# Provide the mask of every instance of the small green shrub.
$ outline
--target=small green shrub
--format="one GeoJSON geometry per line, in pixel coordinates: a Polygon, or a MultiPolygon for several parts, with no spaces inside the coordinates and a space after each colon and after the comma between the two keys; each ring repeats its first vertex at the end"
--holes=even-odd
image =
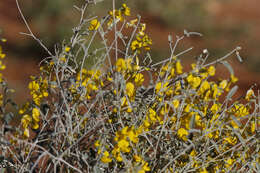
{"type": "MultiPolygon", "coordinates": [[[[141,21],[141,17],[130,16],[130,10],[124,3],[120,8],[109,11],[107,15],[102,18],[85,16],[87,6],[94,5],[95,1],[86,1],[81,7],[77,7],[82,17],[78,26],[73,29],[73,34],[70,39],[55,47],[55,53],[50,52],[39,39],[35,38],[32,32],[28,34],[39,42],[50,56],[43,60],[40,67],[40,75],[31,77],[31,81],[28,86],[32,99],[26,102],[11,114],[5,107],[10,103],[16,109],[17,105],[7,98],[7,93],[12,90],[8,89],[5,81],[1,78],[1,84],[3,91],[0,96],[1,116],[1,162],[5,171],[28,172],[183,172],[259,172],[259,96],[254,94],[253,88],[248,90],[247,94],[234,101],[233,97],[238,87],[234,85],[237,80],[231,67],[226,60],[230,55],[236,54],[240,61],[239,46],[226,55],[213,62],[207,62],[209,54],[206,49],[199,55],[196,63],[191,64],[192,70],[184,72],[181,62],[182,55],[191,49],[179,52],[175,50],[181,40],[199,33],[185,31],[183,36],[177,37],[175,43],[169,35],[169,45],[171,54],[164,60],[154,64],[149,53],[152,40],[146,33],[146,25],[141,21]],[[215,66],[223,64],[230,72],[230,76],[226,79],[213,80],[216,72],[215,66]],[[17,114],[20,118],[20,125],[13,125],[10,119],[17,114]],[[90,70],[84,67],[91,58],[96,63],[90,70]],[[93,47],[94,39],[101,40],[101,47],[93,47]]],[[[5,57],[0,48],[0,58],[5,57]]],[[[1,61],[1,71],[5,68],[1,61]]]]}

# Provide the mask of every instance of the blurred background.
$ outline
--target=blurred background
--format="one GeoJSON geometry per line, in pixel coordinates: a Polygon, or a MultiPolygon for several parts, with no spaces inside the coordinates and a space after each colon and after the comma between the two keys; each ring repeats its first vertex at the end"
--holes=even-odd
{"type": "MultiPolygon", "coordinates": [[[[240,53],[244,60],[242,64],[233,56],[227,60],[232,64],[235,74],[239,79],[240,91],[243,95],[252,84],[256,83],[259,90],[260,80],[260,13],[259,8],[260,4],[260,0],[213,0],[209,1],[193,0],[130,0],[126,2],[131,9],[132,15],[141,14],[143,22],[147,23],[147,32],[153,40],[152,57],[157,61],[169,56],[168,34],[172,34],[174,39],[176,35],[182,35],[184,29],[201,33],[204,37],[192,37],[180,43],[178,50],[183,50],[189,47],[193,46],[194,50],[182,57],[185,65],[195,61],[196,56],[201,52],[201,50],[207,48],[210,53],[210,60],[222,57],[237,46],[243,47],[240,53]]],[[[15,0],[9,0],[7,1],[0,1],[0,21],[1,37],[5,37],[7,41],[3,46],[4,52],[8,55],[4,62],[7,66],[4,75],[11,87],[16,90],[15,99],[19,102],[29,97],[27,87],[29,80],[29,76],[38,73],[38,65],[40,61],[47,56],[43,49],[32,38],[19,34],[19,32],[28,32],[18,11],[15,0]]],[[[20,0],[20,6],[31,28],[36,36],[41,39],[48,48],[53,51],[54,44],[70,38],[72,33],[72,29],[78,22],[79,18],[79,14],[72,5],[79,5],[84,0],[20,0]]],[[[93,16],[97,15],[104,16],[112,7],[112,0],[106,0],[88,9],[88,15],[93,16]]],[[[222,66],[218,72],[222,73],[227,70],[222,66]]],[[[125,1],[119,0],[115,0],[118,6],[125,1]]]]}

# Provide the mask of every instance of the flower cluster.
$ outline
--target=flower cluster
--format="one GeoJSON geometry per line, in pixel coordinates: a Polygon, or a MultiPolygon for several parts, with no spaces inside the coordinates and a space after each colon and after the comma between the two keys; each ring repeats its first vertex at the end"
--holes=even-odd
{"type": "Polygon", "coordinates": [[[40,112],[38,108],[32,108],[32,110],[31,111],[27,110],[29,107],[29,103],[26,103],[23,108],[19,110],[19,114],[23,115],[22,116],[21,121],[22,126],[24,129],[24,136],[28,138],[30,137],[29,128],[35,129],[35,130],[39,128],[40,116],[40,112]]]}
{"type": "MultiPolygon", "coordinates": [[[[0,44],[0,59],[6,58],[5,57],[6,55],[2,52],[2,48],[0,44]]],[[[3,94],[0,94],[0,106],[4,105],[3,104],[3,94]]],[[[5,64],[4,66],[1,60],[0,61],[0,70],[4,70],[5,68],[5,64]]],[[[3,76],[1,72],[0,74],[0,83],[4,82],[3,81],[3,76]]],[[[5,39],[1,39],[2,42],[5,42],[7,40],[5,39]]]]}
{"type": "MultiPolygon", "coordinates": [[[[2,48],[0,45],[0,59],[2,59],[6,58],[4,57],[7,55],[2,52],[2,48]]],[[[0,60],[0,70],[3,70],[7,67],[3,64],[2,60],[0,60]]],[[[0,82],[2,82],[3,81],[2,74],[1,72],[0,74],[0,82]]],[[[6,42],[6,39],[2,38],[1,41],[2,42],[6,42]]]]}
{"type": "Polygon", "coordinates": [[[77,73],[76,80],[72,85],[71,84],[70,90],[73,96],[78,100],[91,99],[91,95],[92,97],[103,85],[104,87],[103,81],[99,78],[101,78],[101,74],[100,70],[95,70],[97,71],[91,70],[82,69],[81,71],[77,73]]]}
{"type": "Polygon", "coordinates": [[[29,83],[28,88],[30,89],[30,93],[32,97],[35,104],[39,106],[41,102],[44,97],[48,97],[48,82],[46,78],[44,80],[42,77],[38,78],[32,76],[31,79],[33,80],[29,83]]]}
{"type": "MultiPolygon", "coordinates": [[[[233,97],[237,88],[235,84],[237,79],[225,60],[228,56],[212,62],[206,63],[205,52],[201,54],[196,63],[192,64],[189,71],[184,70],[180,57],[187,51],[176,52],[175,48],[179,42],[192,34],[187,32],[181,37],[176,37],[176,44],[169,40],[172,52],[168,58],[156,63],[152,62],[149,52],[152,42],[149,36],[145,33],[146,25],[137,18],[128,22],[126,16],[130,16],[130,9],[124,3],[119,9],[110,11],[108,15],[100,20],[92,17],[81,21],[70,40],[56,47],[55,55],[50,56],[41,64],[39,77],[33,77],[28,86],[32,98],[19,109],[20,125],[10,136],[13,146],[8,148],[11,154],[6,153],[6,157],[11,158],[16,167],[23,172],[41,171],[52,172],[62,171],[77,172],[136,172],[140,173],[151,172],[255,172],[259,171],[259,104],[259,99],[252,86],[240,100],[233,97]],[[215,79],[216,67],[219,62],[227,66],[231,75],[225,79],[215,79]],[[103,39],[100,47],[93,51],[92,47],[93,41],[96,37],[103,39]],[[97,63],[91,68],[85,68],[85,62],[93,60],[97,63]],[[110,30],[115,34],[115,40],[109,41],[110,30]],[[133,29],[131,36],[122,33],[133,29]],[[93,30],[93,34],[88,33],[93,30]]],[[[84,17],[84,8],[92,2],[86,1],[82,8],[78,8],[84,17]]]]}
{"type": "Polygon", "coordinates": [[[125,16],[130,16],[130,8],[124,3],[123,3],[121,8],[117,10],[116,9],[108,12],[109,16],[109,21],[107,23],[108,26],[112,26],[114,22],[123,21],[125,16]]]}
{"type": "MultiPolygon", "coordinates": [[[[131,46],[132,51],[137,51],[137,53],[140,53],[140,49],[142,48],[147,51],[150,50],[150,46],[152,45],[152,41],[150,37],[146,34],[145,35],[146,25],[145,23],[142,23],[137,34],[136,35],[136,39],[132,41],[131,46]]],[[[133,26],[137,27],[136,26],[135,22],[137,22],[137,19],[136,19],[132,21],[131,20],[131,25],[128,26],[133,26]]]]}

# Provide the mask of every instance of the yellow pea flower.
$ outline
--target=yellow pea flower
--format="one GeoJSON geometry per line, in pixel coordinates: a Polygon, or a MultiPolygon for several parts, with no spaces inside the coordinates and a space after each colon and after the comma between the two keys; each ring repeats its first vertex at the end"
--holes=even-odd
{"type": "Polygon", "coordinates": [[[100,145],[100,141],[98,139],[94,144],[95,147],[99,147],[100,145]]]}
{"type": "Polygon", "coordinates": [[[65,52],[69,52],[71,48],[67,46],[66,48],[65,46],[65,52]]]}
{"type": "Polygon", "coordinates": [[[100,24],[100,22],[96,19],[94,19],[90,21],[90,26],[87,28],[91,31],[96,30],[99,28],[100,24]]]}
{"type": "Polygon", "coordinates": [[[39,124],[36,122],[32,122],[32,126],[31,124],[32,129],[38,129],[39,128],[39,124]]]}
{"type": "Polygon", "coordinates": [[[154,122],[156,121],[156,112],[151,108],[149,108],[149,113],[148,114],[151,121],[154,122]]]}
{"type": "Polygon", "coordinates": [[[231,78],[231,82],[234,83],[238,81],[238,78],[236,77],[232,74],[230,77],[231,78]]]}
{"type": "Polygon", "coordinates": [[[123,58],[119,58],[116,62],[116,70],[117,72],[121,72],[125,70],[126,70],[126,63],[124,59],[123,58]]]}
{"type": "Polygon", "coordinates": [[[33,108],[32,112],[32,116],[34,121],[39,122],[40,121],[39,116],[40,116],[40,112],[37,108],[33,108]]]}
{"type": "Polygon", "coordinates": [[[29,129],[27,127],[24,131],[24,137],[25,135],[28,139],[30,134],[29,133],[29,129]]]}
{"type": "Polygon", "coordinates": [[[30,117],[27,113],[26,115],[25,115],[22,117],[21,122],[23,126],[23,128],[27,128],[28,126],[32,121],[31,115],[30,117]]]}
{"type": "Polygon", "coordinates": [[[28,86],[29,89],[34,91],[38,91],[40,87],[38,83],[35,81],[31,81],[28,86]]]}
{"type": "Polygon", "coordinates": [[[135,89],[134,91],[135,88],[133,83],[129,82],[126,84],[126,95],[127,93],[128,97],[130,97],[130,98],[134,96],[134,93],[135,89]]]}
{"type": "Polygon", "coordinates": [[[219,111],[221,107],[220,104],[218,104],[214,103],[211,108],[210,110],[211,110],[214,114],[219,111]]]}
{"type": "Polygon", "coordinates": [[[177,109],[179,106],[179,100],[175,99],[172,101],[172,103],[175,109],[177,109]]]}
{"type": "Polygon", "coordinates": [[[142,160],[142,158],[140,156],[136,155],[134,155],[133,158],[136,162],[141,162],[142,160]]]}
{"type": "Polygon", "coordinates": [[[225,89],[226,88],[228,83],[227,80],[222,80],[219,85],[220,88],[225,89]]]}
{"type": "Polygon", "coordinates": [[[138,84],[138,86],[142,85],[143,81],[144,83],[144,78],[143,74],[139,73],[135,75],[135,79],[134,80],[137,86],[138,84]]]}
{"type": "Polygon", "coordinates": [[[131,44],[131,49],[134,51],[141,48],[142,47],[142,43],[136,40],[134,40],[131,44]]]}
{"type": "Polygon", "coordinates": [[[124,14],[127,16],[130,16],[130,8],[128,7],[127,6],[124,2],[122,5],[124,14]]]}
{"type": "Polygon", "coordinates": [[[176,65],[176,70],[177,74],[181,74],[182,72],[183,67],[182,66],[179,60],[178,62],[177,60],[176,65]]]}
{"type": "Polygon", "coordinates": [[[177,133],[179,137],[185,141],[187,140],[188,131],[185,129],[183,128],[179,128],[181,129],[178,129],[177,133]]]}
{"type": "Polygon", "coordinates": [[[208,81],[207,82],[206,80],[202,82],[199,90],[199,94],[204,94],[204,92],[210,89],[210,85],[208,81]]]}
{"type": "Polygon", "coordinates": [[[122,139],[118,141],[118,146],[122,152],[126,152],[126,153],[130,152],[129,143],[127,140],[123,139],[122,139]]]}
{"type": "Polygon", "coordinates": [[[111,160],[113,159],[109,158],[109,152],[108,151],[104,151],[103,155],[101,159],[102,162],[105,163],[109,163],[113,161],[111,160]]]}
{"type": "Polygon", "coordinates": [[[215,71],[216,71],[214,66],[211,66],[208,68],[208,72],[210,76],[214,76],[215,75],[215,71]]]}

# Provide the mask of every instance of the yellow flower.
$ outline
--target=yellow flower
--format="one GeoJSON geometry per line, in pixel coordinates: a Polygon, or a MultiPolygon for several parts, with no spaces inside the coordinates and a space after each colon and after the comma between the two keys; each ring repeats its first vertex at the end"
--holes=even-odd
{"type": "Polygon", "coordinates": [[[108,151],[104,151],[103,155],[101,159],[102,162],[105,163],[109,163],[113,161],[111,160],[113,159],[109,158],[109,154],[108,151]]]}
{"type": "Polygon", "coordinates": [[[2,52],[2,47],[0,45],[0,58],[2,59],[7,55],[3,53],[2,52]]]}
{"type": "Polygon", "coordinates": [[[107,24],[110,28],[111,27],[114,21],[114,18],[120,21],[124,21],[122,20],[124,19],[122,15],[122,10],[112,10],[114,11],[109,11],[110,18],[107,24]]]}
{"type": "Polygon", "coordinates": [[[220,82],[219,86],[221,89],[225,89],[226,88],[228,83],[227,80],[224,80],[220,82]]]}
{"type": "Polygon", "coordinates": [[[26,115],[25,115],[22,117],[21,122],[23,126],[23,128],[27,128],[28,126],[32,121],[31,115],[30,117],[27,113],[26,115]]]}
{"type": "Polygon", "coordinates": [[[141,170],[138,171],[138,173],[144,173],[148,171],[150,171],[150,167],[149,167],[147,162],[144,161],[143,165],[142,166],[141,170]]]}
{"type": "Polygon", "coordinates": [[[232,107],[231,112],[232,113],[237,117],[241,117],[245,116],[249,114],[249,111],[247,107],[246,107],[242,104],[236,104],[232,107]]]}
{"type": "Polygon", "coordinates": [[[30,134],[29,133],[29,129],[27,127],[24,131],[24,137],[25,135],[28,139],[30,134]]]}
{"type": "Polygon", "coordinates": [[[1,39],[2,42],[6,42],[8,40],[4,38],[1,39]]]}
{"type": "Polygon", "coordinates": [[[207,82],[206,80],[202,82],[200,88],[198,92],[200,93],[198,94],[204,94],[204,92],[210,89],[210,85],[208,81],[207,82]]]}
{"type": "Polygon", "coordinates": [[[191,85],[193,89],[195,89],[200,85],[201,81],[200,77],[195,77],[191,74],[189,74],[187,78],[187,82],[191,85]]]}
{"type": "Polygon", "coordinates": [[[29,83],[28,88],[33,91],[38,91],[40,87],[38,83],[35,81],[33,81],[29,83]]]}
{"type": "Polygon", "coordinates": [[[48,92],[44,91],[42,93],[44,97],[48,97],[48,92]]]}
{"type": "Polygon", "coordinates": [[[32,116],[34,121],[39,122],[40,121],[39,116],[40,116],[40,112],[37,108],[33,108],[32,112],[32,116]]]}
{"type": "Polygon", "coordinates": [[[255,122],[251,122],[251,133],[254,133],[256,128],[255,122]]]}
{"type": "Polygon", "coordinates": [[[144,49],[148,51],[149,50],[150,50],[149,44],[150,45],[152,45],[152,41],[151,38],[148,37],[148,35],[144,35],[146,36],[143,36],[142,41],[142,47],[144,47],[144,49]]]}
{"type": "Polygon", "coordinates": [[[139,73],[135,75],[135,79],[134,80],[137,86],[143,85],[141,84],[144,82],[144,78],[143,74],[139,73]]]}
{"type": "Polygon", "coordinates": [[[147,131],[148,131],[148,129],[150,126],[151,125],[148,119],[146,118],[143,123],[144,127],[145,127],[144,130],[147,131]]]}
{"type": "Polygon", "coordinates": [[[235,160],[230,158],[226,161],[225,167],[228,168],[233,165],[233,164],[235,160]]]}
{"type": "Polygon", "coordinates": [[[67,46],[65,48],[65,52],[69,52],[71,48],[67,46]]]}
{"type": "Polygon", "coordinates": [[[191,105],[189,104],[188,103],[184,109],[184,112],[188,113],[189,112],[190,112],[191,105]]]}
{"type": "Polygon", "coordinates": [[[171,67],[170,70],[170,76],[171,78],[175,77],[175,69],[171,67]]]}
{"type": "Polygon", "coordinates": [[[218,84],[213,84],[212,88],[213,94],[213,98],[216,99],[217,99],[217,96],[218,98],[221,94],[221,89],[220,91],[217,85],[218,84]]]}
{"type": "Polygon", "coordinates": [[[213,114],[217,114],[215,113],[218,112],[220,110],[221,106],[222,105],[214,103],[211,108],[210,110],[211,110],[213,114]]]}
{"type": "Polygon", "coordinates": [[[139,156],[135,154],[133,157],[133,158],[135,161],[136,162],[141,162],[142,160],[143,159],[139,156]]]}
{"type": "MultiPolygon", "coordinates": [[[[61,63],[65,63],[66,61],[66,57],[60,57],[59,60],[61,63]]],[[[66,50],[65,49],[65,51],[66,51],[66,50]]]]}
{"type": "Polygon", "coordinates": [[[200,170],[199,173],[207,173],[209,172],[205,169],[207,168],[204,168],[200,170]]]}
{"type": "Polygon", "coordinates": [[[122,159],[120,152],[120,147],[119,149],[117,145],[116,147],[114,147],[113,151],[112,149],[112,154],[115,159],[119,162],[122,162],[123,161],[123,157],[122,159]]]}
{"type": "Polygon", "coordinates": [[[238,78],[237,78],[232,74],[230,78],[231,78],[231,82],[234,83],[238,81],[238,78]]]}
{"type": "Polygon", "coordinates": [[[156,120],[156,112],[151,108],[149,108],[149,117],[152,122],[155,122],[156,120]]]}
{"type": "Polygon", "coordinates": [[[160,77],[163,77],[167,71],[169,67],[169,65],[167,64],[161,67],[160,75],[159,73],[160,77]]]}
{"type": "Polygon", "coordinates": [[[98,139],[94,144],[95,147],[99,147],[100,145],[100,141],[98,139]]]}
{"type": "Polygon", "coordinates": [[[131,128],[128,133],[128,135],[127,135],[129,139],[131,142],[136,143],[138,142],[138,134],[133,130],[135,129],[131,128]]]}
{"type": "Polygon", "coordinates": [[[100,22],[96,19],[94,19],[90,21],[90,26],[88,28],[90,31],[95,30],[97,30],[99,28],[100,24],[100,22]]]}
{"type": "Polygon", "coordinates": [[[126,25],[127,28],[130,27],[136,26],[136,24],[138,20],[139,19],[134,19],[132,20],[128,23],[126,25]]]}
{"type": "Polygon", "coordinates": [[[179,128],[181,129],[178,129],[177,133],[179,137],[185,141],[187,140],[188,131],[185,129],[183,128],[179,128]]]}
{"type": "Polygon", "coordinates": [[[122,162],[123,160],[123,159],[120,153],[118,153],[115,158],[117,158],[115,159],[119,162],[122,162]]]}
{"type": "Polygon", "coordinates": [[[121,134],[123,135],[127,135],[128,131],[128,128],[130,127],[126,126],[121,130],[121,134]]]}
{"type": "Polygon", "coordinates": [[[162,87],[162,83],[160,82],[156,83],[155,89],[157,94],[159,91],[160,91],[162,87]]]}
{"type": "Polygon", "coordinates": [[[122,5],[124,14],[127,16],[130,16],[130,8],[128,7],[127,6],[124,2],[122,5]]]}
{"type": "Polygon", "coordinates": [[[230,123],[231,125],[234,129],[238,129],[239,127],[239,126],[233,119],[230,123]]]}
{"type": "Polygon", "coordinates": [[[31,125],[32,129],[38,129],[39,128],[39,124],[37,122],[33,121],[31,125]]]}
{"type": "Polygon", "coordinates": [[[123,152],[130,152],[129,143],[126,139],[122,139],[118,141],[118,145],[119,149],[123,152]]]}
{"type": "Polygon", "coordinates": [[[162,82],[158,82],[157,84],[156,82],[155,89],[156,93],[167,91],[168,87],[167,87],[169,83],[170,82],[166,82],[163,84],[162,82]]]}
{"type": "Polygon", "coordinates": [[[196,154],[196,150],[193,149],[190,154],[190,156],[195,157],[197,153],[196,154]]]}
{"type": "Polygon", "coordinates": [[[133,59],[132,58],[128,58],[125,60],[126,64],[126,69],[130,71],[132,71],[132,64],[131,64],[133,59]]]}
{"type": "Polygon", "coordinates": [[[196,88],[200,85],[201,81],[200,77],[194,77],[192,85],[195,89],[196,88]]]}
{"type": "Polygon", "coordinates": [[[142,47],[142,43],[136,40],[134,40],[131,44],[131,49],[134,51],[141,48],[142,47]]]}
{"type": "Polygon", "coordinates": [[[126,63],[124,59],[120,58],[116,61],[116,70],[117,72],[121,72],[125,70],[126,70],[126,63]]]}
{"type": "Polygon", "coordinates": [[[129,96],[127,97],[131,97],[130,98],[134,96],[135,88],[133,83],[129,82],[126,84],[126,94],[129,96]]]}
{"type": "Polygon", "coordinates": [[[175,109],[177,109],[179,106],[179,100],[175,99],[172,101],[172,103],[175,109]]]}
{"type": "Polygon", "coordinates": [[[121,105],[122,107],[127,106],[128,106],[127,100],[125,96],[122,98],[121,99],[121,105]]]}
{"type": "Polygon", "coordinates": [[[4,70],[6,67],[3,63],[2,65],[2,61],[0,61],[0,70],[4,70]]]}
{"type": "Polygon", "coordinates": [[[232,145],[235,145],[237,143],[237,139],[238,138],[229,136],[223,139],[225,140],[225,141],[232,145]]]}
{"type": "Polygon", "coordinates": [[[214,66],[210,66],[208,69],[208,72],[210,76],[214,76],[215,74],[215,67],[214,66]]]}
{"type": "Polygon", "coordinates": [[[178,62],[177,60],[176,65],[176,70],[177,74],[181,74],[182,72],[182,66],[179,60],[178,62]]]}

